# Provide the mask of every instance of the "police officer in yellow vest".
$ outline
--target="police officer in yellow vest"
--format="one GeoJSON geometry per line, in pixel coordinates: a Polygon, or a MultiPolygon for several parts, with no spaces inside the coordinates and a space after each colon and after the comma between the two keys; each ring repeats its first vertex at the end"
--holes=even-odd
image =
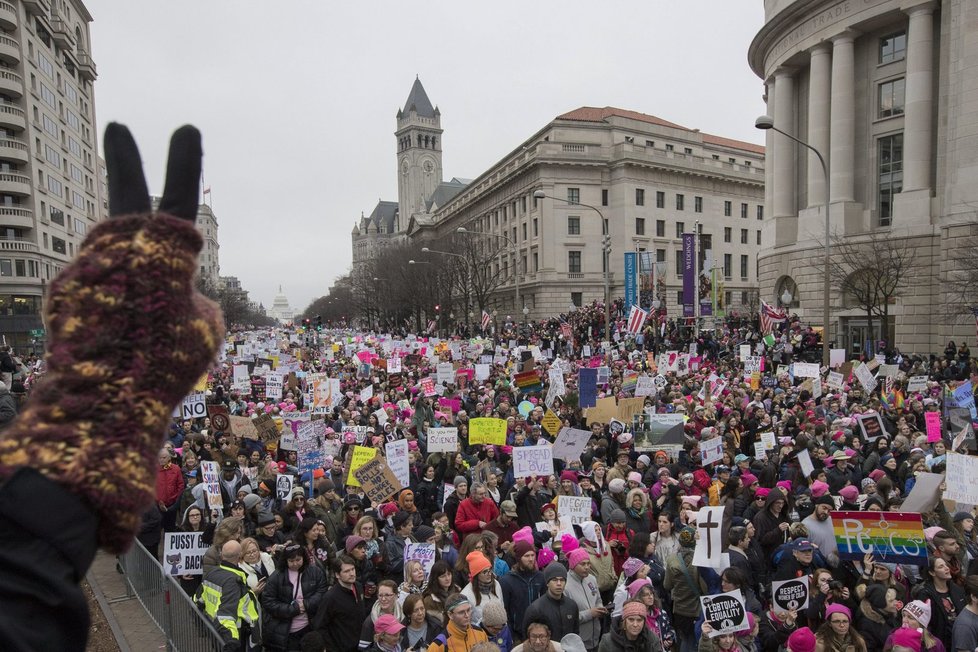
{"type": "Polygon", "coordinates": [[[225,642],[225,652],[236,652],[245,650],[245,638],[242,634],[242,624],[247,625],[253,630],[259,629],[259,617],[257,609],[258,600],[246,583],[246,575],[238,566],[241,556],[241,546],[237,541],[231,540],[224,544],[221,550],[222,563],[205,575],[195,597],[196,601],[202,605],[207,616],[212,619],[225,642]]]}

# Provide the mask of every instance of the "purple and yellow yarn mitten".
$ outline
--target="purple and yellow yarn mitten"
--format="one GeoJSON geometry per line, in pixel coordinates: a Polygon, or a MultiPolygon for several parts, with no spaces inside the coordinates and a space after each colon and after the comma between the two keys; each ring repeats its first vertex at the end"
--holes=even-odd
{"type": "Polygon", "coordinates": [[[105,151],[112,217],[91,230],[74,261],[51,285],[45,312],[50,344],[47,356],[49,370],[17,420],[0,435],[0,481],[9,477],[20,467],[31,467],[88,503],[97,515],[99,545],[115,553],[127,549],[140,525],[142,512],[154,501],[156,461],[172,411],[212,362],[223,338],[223,321],[218,306],[194,290],[194,275],[202,240],[194,226],[201,164],[200,133],[192,127],[182,127],[172,137],[165,190],[158,213],[153,215],[137,148],[127,128],[112,123],[105,132],[105,151]]]}

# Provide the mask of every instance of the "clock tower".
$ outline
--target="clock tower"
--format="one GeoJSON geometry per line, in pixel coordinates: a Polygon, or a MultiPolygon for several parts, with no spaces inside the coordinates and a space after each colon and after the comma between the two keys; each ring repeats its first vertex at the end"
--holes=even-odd
{"type": "Polygon", "coordinates": [[[398,111],[396,132],[399,218],[398,231],[404,230],[413,214],[426,211],[425,203],[442,181],[442,130],[440,126],[440,110],[432,105],[420,81],[416,78],[403,109],[398,111]]]}

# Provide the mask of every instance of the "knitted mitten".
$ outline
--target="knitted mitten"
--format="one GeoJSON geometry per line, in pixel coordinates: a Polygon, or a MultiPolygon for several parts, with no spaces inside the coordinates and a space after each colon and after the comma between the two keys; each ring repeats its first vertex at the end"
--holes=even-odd
{"type": "Polygon", "coordinates": [[[46,308],[48,337],[47,372],[17,420],[0,435],[0,480],[8,478],[20,467],[31,467],[87,502],[98,516],[99,545],[115,553],[126,549],[140,526],[142,510],[154,502],[156,460],[172,411],[214,359],[224,333],[219,307],[195,291],[193,281],[202,240],[195,227],[201,156],[199,131],[191,127],[180,128],[172,138],[165,193],[158,213],[152,214],[137,148],[127,128],[113,124],[106,129],[105,148],[112,217],[94,228],[81,246],[77,258],[51,283],[46,308]]]}

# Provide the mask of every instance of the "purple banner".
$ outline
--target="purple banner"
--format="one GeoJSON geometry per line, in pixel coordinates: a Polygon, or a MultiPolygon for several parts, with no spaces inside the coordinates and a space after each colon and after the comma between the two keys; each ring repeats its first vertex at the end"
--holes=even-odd
{"type": "Polygon", "coordinates": [[[683,272],[683,317],[691,317],[695,316],[695,303],[697,299],[695,289],[696,264],[695,243],[695,234],[689,233],[682,233],[683,250],[682,248],[683,262],[682,266],[683,272]]]}

